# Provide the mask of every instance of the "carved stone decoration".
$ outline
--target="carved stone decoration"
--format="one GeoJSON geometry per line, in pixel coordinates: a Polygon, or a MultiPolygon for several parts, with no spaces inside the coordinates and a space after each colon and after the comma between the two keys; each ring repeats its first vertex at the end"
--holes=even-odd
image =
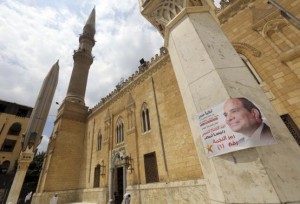
{"type": "Polygon", "coordinates": [[[154,22],[153,22],[158,29],[162,35],[164,35],[165,27],[183,8],[184,6],[184,0],[162,0],[158,5],[154,11],[150,14],[150,18],[154,19],[154,22]]]}
{"type": "Polygon", "coordinates": [[[112,155],[111,160],[112,168],[114,168],[116,166],[120,166],[125,164],[125,158],[127,155],[126,156],[126,151],[125,147],[120,147],[112,150],[112,155]]]}
{"type": "Polygon", "coordinates": [[[228,0],[224,1],[224,0],[220,2],[222,8],[219,11],[218,9],[217,17],[222,25],[224,23],[226,22],[232,17],[242,10],[251,6],[254,1],[255,0],[228,0]]]}
{"type": "Polygon", "coordinates": [[[183,8],[183,0],[164,0],[160,2],[158,6],[153,12],[150,17],[154,17],[158,23],[159,23],[165,26],[168,22],[172,20],[183,8]]]}
{"type": "Polygon", "coordinates": [[[237,52],[243,54],[247,54],[244,52],[250,53],[252,55],[256,57],[260,57],[261,56],[261,52],[254,47],[246,43],[234,42],[232,44],[237,52]]]}
{"type": "Polygon", "coordinates": [[[271,33],[280,31],[283,27],[288,25],[286,21],[283,19],[274,19],[269,21],[264,25],[262,30],[262,34],[264,37],[272,35],[271,34],[271,33]]]}
{"type": "Polygon", "coordinates": [[[189,0],[187,3],[188,8],[189,7],[196,6],[203,6],[202,1],[200,0],[189,0]]]}

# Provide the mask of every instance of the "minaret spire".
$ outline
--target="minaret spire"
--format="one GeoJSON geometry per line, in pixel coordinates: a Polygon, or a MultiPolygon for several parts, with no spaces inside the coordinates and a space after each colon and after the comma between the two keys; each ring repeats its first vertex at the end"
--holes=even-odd
{"type": "Polygon", "coordinates": [[[91,33],[93,36],[95,33],[95,7],[94,7],[84,27],[83,31],[84,35],[86,33],[91,33]]]}
{"type": "Polygon", "coordinates": [[[79,36],[79,49],[75,50],[73,55],[74,63],[72,74],[69,85],[67,93],[66,100],[85,105],[84,100],[88,76],[89,68],[93,62],[92,49],[95,44],[94,36],[95,34],[95,7],[94,7],[83,29],[83,33],[79,36]]]}

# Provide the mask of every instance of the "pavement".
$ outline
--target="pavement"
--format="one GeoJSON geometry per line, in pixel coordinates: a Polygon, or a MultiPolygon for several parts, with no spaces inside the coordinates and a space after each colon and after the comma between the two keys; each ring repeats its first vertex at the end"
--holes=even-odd
{"type": "Polygon", "coordinates": [[[69,204],[96,204],[98,203],[85,202],[74,202],[70,203],[66,203],[69,204]]]}

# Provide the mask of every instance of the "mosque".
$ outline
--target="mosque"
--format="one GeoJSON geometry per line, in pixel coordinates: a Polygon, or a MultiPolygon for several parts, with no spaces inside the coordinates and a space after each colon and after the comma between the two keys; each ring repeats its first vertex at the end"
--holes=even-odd
{"type": "Polygon", "coordinates": [[[79,38],[79,47],[73,54],[74,64],[66,97],[60,106],[48,147],[38,186],[32,200],[34,204],[48,203],[54,194],[58,194],[58,203],[121,203],[124,193],[130,193],[132,203],[166,204],[200,203],[207,204],[234,203],[300,203],[300,136],[299,132],[300,122],[300,2],[281,0],[221,0],[221,8],[215,8],[212,0],[139,0],[141,13],[160,33],[165,40],[160,52],[149,61],[140,60],[141,64],[130,77],[116,85],[115,90],[102,99],[93,107],[87,107],[84,100],[89,69],[93,64],[92,48],[97,45],[94,38],[97,12],[93,9],[79,38]],[[199,124],[199,113],[211,114],[215,107],[228,99],[238,97],[245,97],[255,102],[268,121],[277,144],[239,149],[219,155],[207,156],[215,149],[203,139],[204,133],[199,124]]]}

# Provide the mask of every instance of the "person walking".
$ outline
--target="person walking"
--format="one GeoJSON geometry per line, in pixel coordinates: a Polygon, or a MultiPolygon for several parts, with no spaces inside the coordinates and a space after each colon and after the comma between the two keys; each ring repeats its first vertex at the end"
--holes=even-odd
{"type": "Polygon", "coordinates": [[[50,203],[51,204],[57,204],[58,200],[58,195],[56,194],[51,198],[50,203]]]}

